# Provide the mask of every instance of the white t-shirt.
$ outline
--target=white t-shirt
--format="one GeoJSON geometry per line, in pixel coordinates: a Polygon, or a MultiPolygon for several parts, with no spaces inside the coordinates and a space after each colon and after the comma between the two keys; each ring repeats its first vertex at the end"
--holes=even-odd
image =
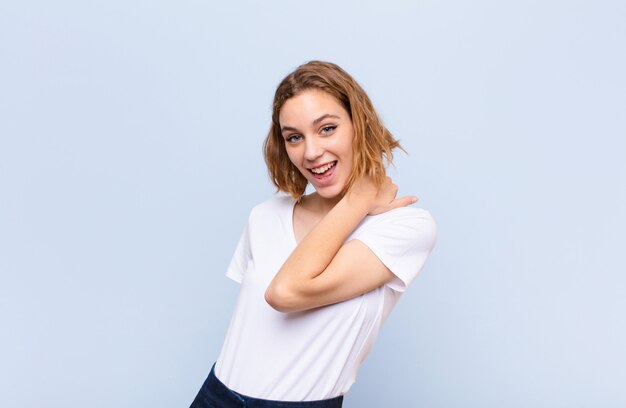
{"type": "Polygon", "coordinates": [[[244,395],[265,399],[287,401],[306,401],[326,399],[346,394],[355,380],[359,367],[373,345],[381,327],[402,293],[422,268],[436,241],[436,225],[428,210],[412,207],[398,208],[379,215],[366,217],[346,240],[359,239],[396,275],[393,281],[357,297],[335,304],[299,312],[284,313],[274,310],[264,299],[266,288],[285,261],[297,245],[293,230],[293,209],[296,201],[289,196],[277,195],[253,208],[227,271],[226,275],[242,285],[225,341],[215,367],[215,375],[229,388],[244,395]]]}

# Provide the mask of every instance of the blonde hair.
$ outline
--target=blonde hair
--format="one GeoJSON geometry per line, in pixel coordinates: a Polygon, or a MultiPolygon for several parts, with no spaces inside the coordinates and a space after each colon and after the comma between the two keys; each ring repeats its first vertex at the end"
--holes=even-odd
{"type": "Polygon", "coordinates": [[[386,173],[383,157],[389,165],[393,158],[392,150],[396,148],[404,150],[383,124],[366,93],[351,76],[336,64],[322,61],[310,61],[299,66],[282,80],[275,92],[272,111],[272,122],[263,147],[265,160],[271,180],[279,191],[286,192],[299,201],[305,191],[308,181],[290,161],[285,148],[285,142],[282,136],[279,120],[280,109],[287,100],[307,90],[321,90],[335,97],[349,114],[354,129],[353,150],[354,157],[352,170],[342,193],[347,192],[356,180],[366,175],[372,178],[376,185],[381,186],[386,178],[386,173]]]}

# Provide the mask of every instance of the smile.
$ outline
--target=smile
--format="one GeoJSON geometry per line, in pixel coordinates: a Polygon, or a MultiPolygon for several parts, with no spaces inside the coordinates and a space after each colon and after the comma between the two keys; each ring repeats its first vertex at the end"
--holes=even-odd
{"type": "Polygon", "coordinates": [[[333,167],[334,167],[337,162],[338,161],[334,161],[315,168],[308,169],[313,173],[319,175],[325,173],[333,167]]]}

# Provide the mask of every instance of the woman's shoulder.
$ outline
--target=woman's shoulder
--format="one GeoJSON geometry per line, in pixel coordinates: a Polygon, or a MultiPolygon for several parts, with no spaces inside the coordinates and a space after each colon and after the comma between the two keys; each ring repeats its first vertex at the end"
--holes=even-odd
{"type": "Polygon", "coordinates": [[[253,209],[264,210],[270,210],[278,208],[283,208],[287,206],[293,206],[295,200],[290,196],[286,194],[282,193],[276,193],[263,201],[254,206],[253,209]]]}
{"type": "Polygon", "coordinates": [[[278,193],[271,196],[265,200],[255,205],[252,209],[250,213],[250,217],[265,217],[272,214],[279,214],[288,209],[293,207],[295,200],[290,196],[283,193],[278,193]]]}
{"type": "Polygon", "coordinates": [[[410,240],[431,241],[434,243],[437,237],[437,226],[431,212],[423,208],[412,206],[407,206],[394,209],[381,214],[367,217],[361,224],[355,232],[357,236],[364,234],[373,234],[379,236],[387,236],[391,238],[395,237],[399,238],[403,237],[410,240]]]}
{"type": "Polygon", "coordinates": [[[406,206],[393,209],[384,213],[372,216],[368,216],[369,221],[374,223],[385,222],[407,221],[414,220],[422,220],[434,222],[434,218],[430,212],[424,208],[412,206],[406,206]]]}

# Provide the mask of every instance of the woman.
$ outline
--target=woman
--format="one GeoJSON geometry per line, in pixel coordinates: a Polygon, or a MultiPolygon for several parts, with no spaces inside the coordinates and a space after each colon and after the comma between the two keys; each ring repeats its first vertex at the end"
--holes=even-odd
{"type": "Polygon", "coordinates": [[[334,63],[312,61],[300,66],[280,83],[275,93],[271,127],[264,144],[265,157],[271,178],[278,190],[289,194],[275,196],[253,208],[226,274],[242,286],[222,351],[191,407],[341,407],[343,398],[353,383],[360,365],[373,345],[381,326],[406,288],[418,273],[435,244],[437,227],[428,211],[407,206],[418,199],[412,196],[396,198],[397,188],[386,175],[383,159],[391,163],[393,149],[400,146],[381,122],[366,94],[352,77],[334,63]],[[316,191],[305,196],[305,188],[310,183],[316,191]]]}

